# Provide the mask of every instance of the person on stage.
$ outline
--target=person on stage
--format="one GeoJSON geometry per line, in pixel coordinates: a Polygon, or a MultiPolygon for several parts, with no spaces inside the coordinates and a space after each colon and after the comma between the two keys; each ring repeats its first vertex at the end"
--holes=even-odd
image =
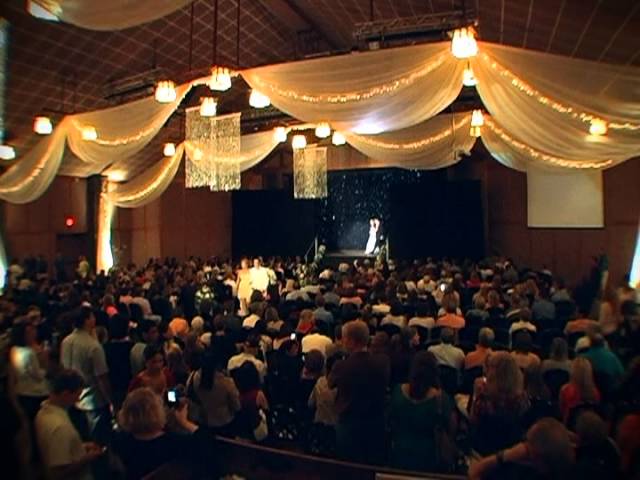
{"type": "Polygon", "coordinates": [[[251,278],[251,271],[249,267],[249,258],[241,258],[240,268],[237,271],[237,294],[240,305],[240,316],[248,315],[248,304],[252,293],[251,278]]]}
{"type": "Polygon", "coordinates": [[[256,257],[253,261],[253,266],[250,270],[250,277],[251,289],[260,291],[265,296],[270,283],[270,277],[268,269],[262,266],[262,262],[260,258],[256,257]]]}
{"type": "Polygon", "coordinates": [[[369,237],[367,242],[365,251],[365,255],[370,255],[374,254],[377,248],[378,239],[378,235],[380,227],[380,220],[376,218],[372,218],[370,221],[369,237]]]}

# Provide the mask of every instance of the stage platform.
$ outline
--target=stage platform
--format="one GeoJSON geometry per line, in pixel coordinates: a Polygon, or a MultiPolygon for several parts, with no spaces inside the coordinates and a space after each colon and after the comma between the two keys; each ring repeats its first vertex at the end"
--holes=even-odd
{"type": "Polygon", "coordinates": [[[330,266],[333,268],[337,267],[341,263],[345,263],[352,264],[356,260],[363,260],[368,259],[373,263],[378,255],[366,255],[363,250],[351,249],[344,249],[341,250],[326,252],[322,262],[326,266],[330,266]]]}

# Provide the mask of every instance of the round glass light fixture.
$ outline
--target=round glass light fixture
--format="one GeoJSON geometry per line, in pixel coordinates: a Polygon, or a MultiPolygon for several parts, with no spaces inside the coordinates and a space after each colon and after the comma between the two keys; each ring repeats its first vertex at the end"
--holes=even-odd
{"type": "Polygon", "coordinates": [[[14,147],[13,147],[9,145],[2,144],[4,145],[0,145],[0,159],[3,160],[12,160],[16,158],[16,153],[14,147]]]}
{"type": "Polygon", "coordinates": [[[164,144],[163,151],[163,155],[166,157],[171,157],[175,155],[176,151],[176,147],[174,143],[169,142],[164,144]]]}
{"type": "Polygon", "coordinates": [[[292,148],[295,149],[301,149],[305,148],[307,144],[305,135],[297,134],[299,135],[294,135],[292,139],[292,148]]]}
{"type": "Polygon", "coordinates": [[[451,50],[452,53],[456,58],[463,59],[469,58],[477,55],[478,51],[478,47],[475,38],[475,33],[472,27],[463,27],[455,30],[452,37],[451,50]]]}
{"type": "Polygon", "coordinates": [[[334,131],[332,137],[332,144],[338,146],[344,145],[346,143],[346,139],[344,135],[338,131],[334,131]]]}
{"type": "Polygon", "coordinates": [[[463,73],[463,80],[462,82],[464,86],[471,87],[476,86],[478,82],[470,65],[468,65],[465,69],[463,73]]]}
{"type": "Polygon", "coordinates": [[[287,132],[285,127],[276,127],[275,131],[274,132],[274,140],[280,143],[286,142],[287,138],[287,132]]]}
{"type": "Polygon", "coordinates": [[[594,136],[602,136],[607,134],[608,128],[607,124],[604,120],[595,118],[590,121],[589,133],[594,136]]]}
{"type": "Polygon", "coordinates": [[[97,140],[98,136],[97,130],[92,126],[84,126],[82,129],[81,136],[82,134],[82,139],[86,141],[93,141],[97,140]]]}
{"type": "Polygon", "coordinates": [[[472,112],[471,122],[470,135],[477,138],[481,136],[481,128],[484,124],[484,120],[483,115],[481,110],[477,109],[472,112]]]}
{"type": "Polygon", "coordinates": [[[175,88],[175,83],[170,80],[164,80],[159,82],[158,83],[155,92],[155,99],[160,103],[170,103],[176,101],[177,95],[175,88]]]}
{"type": "Polygon", "coordinates": [[[317,124],[315,129],[315,133],[316,137],[321,138],[328,138],[331,134],[331,129],[328,123],[326,122],[322,122],[318,124],[317,124]]]}
{"type": "Polygon", "coordinates": [[[211,97],[204,97],[201,104],[200,109],[200,115],[203,117],[212,117],[216,115],[217,111],[217,102],[215,98],[211,97]]]}
{"type": "Polygon", "coordinates": [[[250,106],[254,108],[263,108],[268,107],[271,103],[269,97],[265,95],[257,90],[253,89],[250,94],[249,101],[250,106]]]}
{"type": "Polygon", "coordinates": [[[45,116],[36,116],[34,119],[33,128],[34,132],[40,135],[48,135],[52,133],[53,129],[52,123],[49,117],[45,116]]]}
{"type": "Polygon", "coordinates": [[[217,66],[212,68],[211,76],[208,82],[209,88],[214,91],[225,91],[231,88],[231,77],[229,69],[224,67],[219,67],[217,66]]]}

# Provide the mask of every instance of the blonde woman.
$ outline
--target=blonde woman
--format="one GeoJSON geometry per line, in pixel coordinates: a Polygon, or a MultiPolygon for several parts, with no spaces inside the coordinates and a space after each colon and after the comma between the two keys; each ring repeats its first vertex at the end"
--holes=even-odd
{"type": "Polygon", "coordinates": [[[241,258],[240,268],[237,271],[237,294],[240,304],[240,315],[244,316],[248,314],[248,306],[252,292],[250,271],[248,258],[241,258]]]}
{"type": "MultiPolygon", "coordinates": [[[[118,415],[118,423],[122,431],[115,436],[113,447],[115,452],[121,460],[126,472],[126,479],[138,479],[144,477],[162,465],[173,461],[189,460],[190,453],[197,445],[198,438],[194,435],[188,435],[166,432],[165,428],[167,420],[166,413],[162,398],[149,388],[144,387],[134,390],[128,394],[118,415]]],[[[183,430],[191,434],[199,431],[198,426],[189,421],[187,417],[187,406],[185,402],[172,411],[178,426],[183,430]]]]}
{"type": "Polygon", "coordinates": [[[571,369],[569,383],[565,384],[560,391],[559,400],[559,406],[565,424],[568,420],[572,409],[581,404],[588,403],[600,403],[600,394],[595,384],[592,366],[589,360],[583,357],[578,357],[573,361],[571,369]]]}
{"type": "Polygon", "coordinates": [[[488,455],[517,443],[524,433],[521,420],[529,407],[529,402],[524,387],[523,375],[514,358],[507,352],[493,352],[487,358],[485,365],[485,376],[477,380],[474,387],[473,400],[470,410],[470,418],[473,429],[473,448],[482,455],[488,455]]]}

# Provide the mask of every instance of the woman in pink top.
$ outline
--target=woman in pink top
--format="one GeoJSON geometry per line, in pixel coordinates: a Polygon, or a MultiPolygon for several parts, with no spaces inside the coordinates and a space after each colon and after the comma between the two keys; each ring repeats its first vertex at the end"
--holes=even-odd
{"type": "Polygon", "coordinates": [[[559,400],[559,405],[562,416],[565,423],[568,421],[571,410],[577,406],[584,403],[600,403],[600,394],[595,384],[591,363],[585,357],[578,357],[573,362],[571,370],[569,383],[565,384],[560,391],[559,400]]]}

